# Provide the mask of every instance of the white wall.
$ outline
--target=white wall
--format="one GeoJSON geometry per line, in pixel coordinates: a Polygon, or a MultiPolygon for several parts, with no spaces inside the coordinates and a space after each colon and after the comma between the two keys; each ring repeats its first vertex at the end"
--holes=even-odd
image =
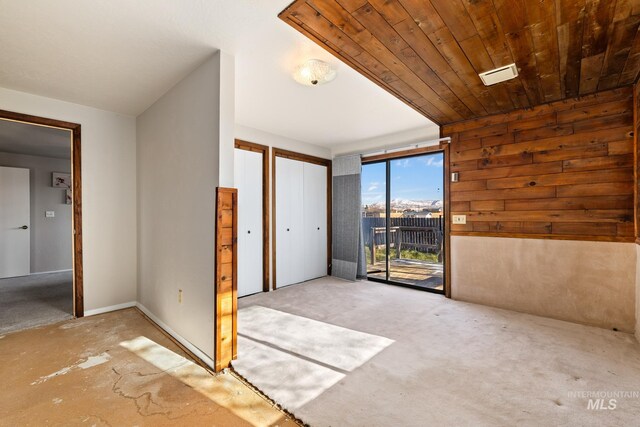
{"type": "Polygon", "coordinates": [[[633,243],[604,242],[464,236],[451,236],[451,250],[452,298],[517,311],[610,329],[616,328],[621,331],[633,333],[636,326],[636,250],[633,243]]]}
{"type": "Polygon", "coordinates": [[[82,148],[83,248],[84,274],[84,297],[85,311],[135,301],[136,297],[137,242],[136,235],[136,131],[135,118],[89,107],[16,91],[0,88],[0,109],[77,123],[81,124],[82,148]]]}
{"type": "Polygon", "coordinates": [[[235,106],[235,68],[234,57],[223,52],[219,52],[219,70],[220,75],[219,80],[219,114],[218,118],[219,126],[219,186],[224,187],[234,187],[234,162],[235,106]]]}
{"type": "Polygon", "coordinates": [[[71,173],[71,159],[64,159],[0,152],[0,166],[27,168],[30,172],[30,272],[35,273],[72,269],[72,206],[66,204],[66,193],[64,189],[52,187],[52,172],[71,173]],[[55,218],[45,218],[45,211],[55,211],[55,218]]]}
{"type": "Polygon", "coordinates": [[[340,155],[360,153],[380,149],[386,149],[433,140],[440,138],[440,127],[432,123],[431,125],[409,130],[353,142],[346,144],[334,145],[331,150],[334,157],[340,155]]]}
{"type": "Polygon", "coordinates": [[[233,134],[227,130],[234,125],[222,122],[233,118],[233,101],[221,86],[230,83],[220,78],[233,79],[231,57],[218,52],[170,90],[137,118],[138,156],[139,275],[138,286],[138,301],[156,318],[211,359],[214,354],[214,303],[215,191],[218,184],[233,185],[233,134]],[[182,303],[178,302],[178,290],[182,289],[182,303]]]}
{"type": "Polygon", "coordinates": [[[328,159],[331,159],[331,150],[328,148],[310,144],[248,127],[236,124],[235,127],[235,138],[238,139],[259,144],[283,149],[300,153],[328,159]]]}
{"type": "Polygon", "coordinates": [[[637,340],[640,341],[640,245],[636,244],[635,246],[636,250],[636,265],[635,288],[636,295],[635,304],[635,335],[637,340]]]}

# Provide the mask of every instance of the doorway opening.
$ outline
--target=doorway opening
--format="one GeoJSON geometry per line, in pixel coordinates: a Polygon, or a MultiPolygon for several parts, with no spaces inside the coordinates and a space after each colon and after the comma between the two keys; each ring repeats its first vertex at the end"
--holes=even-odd
{"type": "Polygon", "coordinates": [[[84,315],[82,269],[80,142],[80,125],[72,123],[0,110],[0,211],[0,332],[11,332],[84,315]]]}
{"type": "Polygon", "coordinates": [[[362,160],[362,221],[368,280],[414,288],[441,294],[445,294],[446,282],[446,208],[445,149],[424,149],[419,153],[401,153],[391,157],[387,155],[362,160]]]}

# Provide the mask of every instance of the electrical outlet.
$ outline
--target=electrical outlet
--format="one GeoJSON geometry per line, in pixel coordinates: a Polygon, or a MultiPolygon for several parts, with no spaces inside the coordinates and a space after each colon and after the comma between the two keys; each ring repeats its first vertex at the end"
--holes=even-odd
{"type": "Polygon", "coordinates": [[[453,215],[453,224],[466,224],[466,215],[453,215]]]}
{"type": "Polygon", "coordinates": [[[179,289],[178,294],[178,303],[180,304],[182,303],[182,299],[183,293],[182,289],[179,289]]]}

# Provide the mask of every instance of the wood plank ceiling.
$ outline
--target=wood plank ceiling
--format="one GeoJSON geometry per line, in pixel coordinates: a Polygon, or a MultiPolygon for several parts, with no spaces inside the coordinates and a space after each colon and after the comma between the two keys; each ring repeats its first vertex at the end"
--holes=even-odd
{"type": "Polygon", "coordinates": [[[519,109],[632,84],[636,81],[640,67],[640,0],[296,0],[280,14],[280,18],[312,39],[358,71],[440,125],[519,109]],[[483,85],[477,73],[513,63],[517,64],[519,76],[515,79],[488,87],[483,85]]]}

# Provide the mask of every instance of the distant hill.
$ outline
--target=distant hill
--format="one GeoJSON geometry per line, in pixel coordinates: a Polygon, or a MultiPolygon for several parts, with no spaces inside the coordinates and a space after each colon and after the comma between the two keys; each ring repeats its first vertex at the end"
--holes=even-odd
{"type": "MultiPolygon", "coordinates": [[[[408,209],[419,211],[425,209],[431,210],[435,210],[441,208],[443,204],[442,200],[417,200],[395,199],[391,199],[391,208],[394,210],[410,210],[408,209]]],[[[385,202],[377,202],[379,203],[368,204],[369,210],[385,210],[385,202]]]]}

